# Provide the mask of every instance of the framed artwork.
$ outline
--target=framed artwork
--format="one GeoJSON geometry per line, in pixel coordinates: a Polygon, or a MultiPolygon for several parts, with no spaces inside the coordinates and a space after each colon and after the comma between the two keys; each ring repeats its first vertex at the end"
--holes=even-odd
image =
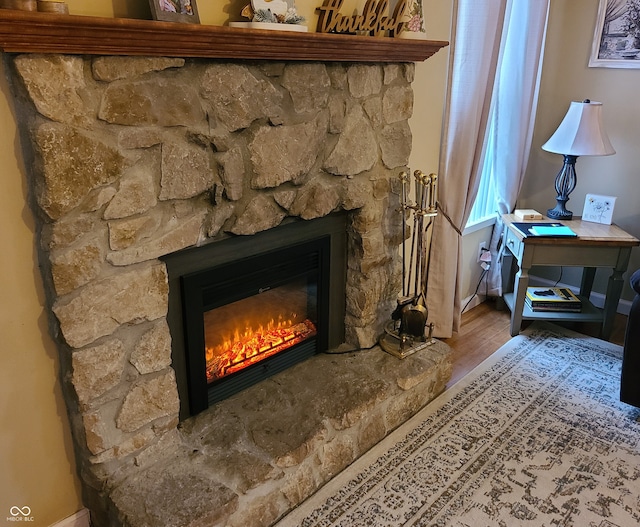
{"type": "Polygon", "coordinates": [[[592,222],[611,225],[616,199],[616,197],[591,194],[587,194],[582,215],[582,220],[592,222]]]}
{"type": "Polygon", "coordinates": [[[154,20],[176,22],[199,24],[200,23],[196,0],[149,0],[152,15],[154,20]]]}
{"type": "Polygon", "coordinates": [[[597,20],[589,63],[589,67],[630,68],[640,68],[640,0],[600,0],[597,20]]]}

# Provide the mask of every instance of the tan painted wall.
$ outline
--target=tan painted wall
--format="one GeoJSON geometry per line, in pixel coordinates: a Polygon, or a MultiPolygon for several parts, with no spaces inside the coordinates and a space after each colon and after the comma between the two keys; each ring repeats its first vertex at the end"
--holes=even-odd
{"type": "MultiPolygon", "coordinates": [[[[48,332],[42,283],[37,265],[33,214],[26,204],[26,178],[4,68],[0,67],[0,151],[2,187],[0,194],[0,246],[8,249],[0,258],[0,402],[2,431],[0,435],[0,519],[7,517],[12,506],[30,506],[34,520],[31,526],[46,527],[82,509],[81,493],[74,462],[69,426],[59,381],[55,346],[48,332]]],[[[417,68],[415,88],[416,98],[416,114],[411,124],[414,131],[414,149],[417,154],[412,157],[412,165],[427,171],[436,171],[447,53],[442,52],[417,68]]],[[[148,18],[150,12],[146,0],[67,0],[71,14],[112,17],[148,18]]],[[[428,27],[431,39],[447,39],[452,0],[441,2],[424,2],[428,12],[428,27]]],[[[229,3],[199,0],[198,4],[201,22],[205,24],[223,24],[228,18],[229,3]]],[[[321,4],[320,0],[297,0],[298,11],[308,18],[310,30],[315,28],[315,7],[321,4]]],[[[357,0],[345,3],[344,12],[358,4],[357,0]]]]}
{"type": "MultiPolygon", "coordinates": [[[[590,99],[603,102],[603,117],[606,130],[617,153],[607,157],[580,157],[576,165],[578,183],[566,207],[581,216],[586,193],[593,193],[617,197],[613,221],[640,239],[640,152],[638,145],[640,134],[640,103],[637,96],[640,91],[640,69],[589,68],[588,64],[598,9],[599,0],[552,0],[538,111],[530,160],[518,206],[522,208],[534,208],[542,212],[555,205],[554,179],[562,164],[562,156],[541,150],[541,146],[553,133],[564,116],[572,100],[590,99]]],[[[579,285],[580,277],[578,269],[564,268],[562,282],[579,285]]],[[[601,293],[605,291],[608,271],[598,270],[595,289],[601,293]]],[[[629,270],[640,268],[640,249],[633,248],[629,270]]],[[[559,276],[559,270],[547,271],[540,269],[535,272],[555,281],[559,276]]],[[[632,299],[633,295],[626,279],[622,298],[632,299]]]]}

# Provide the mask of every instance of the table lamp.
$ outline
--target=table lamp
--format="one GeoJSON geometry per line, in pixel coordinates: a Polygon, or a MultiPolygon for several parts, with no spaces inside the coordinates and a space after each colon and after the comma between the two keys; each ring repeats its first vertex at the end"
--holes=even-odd
{"type": "Polygon", "coordinates": [[[574,214],[564,207],[569,198],[569,194],[575,189],[577,178],[576,180],[575,164],[578,156],[598,156],[611,155],[615,152],[602,125],[602,103],[586,99],[581,102],[572,101],[568,111],[560,125],[548,141],[543,145],[541,149],[554,153],[562,154],[564,158],[563,167],[557,175],[555,180],[556,198],[557,203],[555,207],[547,211],[547,216],[552,219],[565,220],[571,220],[574,214]]]}

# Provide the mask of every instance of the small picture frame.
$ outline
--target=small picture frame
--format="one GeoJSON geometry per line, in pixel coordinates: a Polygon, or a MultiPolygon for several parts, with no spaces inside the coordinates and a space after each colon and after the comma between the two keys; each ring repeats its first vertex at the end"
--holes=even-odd
{"type": "Polygon", "coordinates": [[[591,194],[587,194],[586,197],[582,216],[582,220],[592,222],[610,225],[612,222],[613,212],[615,205],[616,197],[591,194]]]}
{"type": "Polygon", "coordinates": [[[198,24],[200,23],[196,0],[149,0],[152,15],[154,20],[163,21],[187,23],[198,24]]]}

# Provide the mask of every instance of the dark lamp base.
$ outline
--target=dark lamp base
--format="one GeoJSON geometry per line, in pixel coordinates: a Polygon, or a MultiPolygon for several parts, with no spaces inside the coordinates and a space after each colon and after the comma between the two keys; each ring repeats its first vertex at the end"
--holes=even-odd
{"type": "Polygon", "coordinates": [[[571,220],[573,216],[573,213],[565,208],[565,204],[568,199],[563,199],[558,196],[556,206],[552,209],[547,209],[547,215],[550,219],[559,220],[571,220]]]}

